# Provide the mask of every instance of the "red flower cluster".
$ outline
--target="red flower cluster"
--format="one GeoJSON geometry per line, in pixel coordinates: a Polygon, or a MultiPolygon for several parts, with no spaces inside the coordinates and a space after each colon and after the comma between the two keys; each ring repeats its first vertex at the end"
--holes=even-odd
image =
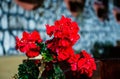
{"type": "Polygon", "coordinates": [[[60,20],[55,21],[54,25],[52,26],[46,25],[46,30],[48,35],[50,36],[54,35],[54,39],[55,38],[62,40],[61,43],[62,46],[69,46],[67,45],[73,46],[79,38],[80,37],[78,33],[79,29],[78,24],[76,22],[72,22],[70,18],[67,18],[63,16],[62,17],[60,20]]]}
{"type": "Polygon", "coordinates": [[[25,54],[29,57],[33,57],[38,56],[40,51],[40,46],[39,48],[36,44],[37,41],[38,43],[42,42],[42,40],[38,32],[37,31],[33,31],[32,33],[23,32],[23,36],[20,40],[17,36],[16,39],[16,48],[20,50],[22,52],[27,53],[25,54]]]}
{"type": "Polygon", "coordinates": [[[52,26],[46,25],[46,29],[47,33],[49,36],[53,36],[53,39],[46,42],[48,48],[52,50],[52,51],[57,53],[58,55],[58,60],[62,61],[63,60],[67,59],[68,58],[74,54],[72,47],[80,37],[78,33],[79,29],[79,28],[76,22],[72,22],[70,18],[67,18],[63,16],[62,17],[60,20],[55,21],[54,25],[52,26]]]}
{"type": "Polygon", "coordinates": [[[71,66],[71,70],[81,74],[85,74],[89,76],[90,77],[91,77],[94,70],[96,70],[96,65],[93,58],[84,50],[79,54],[77,54],[71,57],[68,61],[68,62],[71,66]]]}
{"type": "Polygon", "coordinates": [[[77,41],[80,37],[78,33],[79,29],[79,28],[76,22],[71,21],[71,19],[63,16],[62,17],[60,20],[55,21],[54,25],[50,26],[51,25],[46,25],[46,31],[47,33],[50,37],[53,36],[52,39],[48,40],[44,43],[45,47],[43,45],[44,49],[42,47],[38,46],[37,43],[41,44],[42,40],[38,32],[36,31],[31,32],[33,33],[23,32],[23,36],[20,40],[17,36],[16,39],[16,48],[20,50],[20,51],[25,53],[29,58],[31,57],[35,57],[39,55],[40,54],[44,55],[43,59],[50,59],[50,60],[49,64],[52,60],[52,64],[56,62],[60,63],[63,62],[67,62],[69,65],[68,69],[70,66],[71,71],[77,73],[81,74],[85,74],[91,77],[94,70],[96,70],[96,66],[93,58],[85,51],[83,51],[79,54],[75,54],[73,49],[72,47],[77,41]],[[44,52],[41,53],[42,49],[44,51],[44,52]],[[41,48],[41,52],[40,49],[40,47],[41,48]],[[47,44],[47,49],[46,47],[47,44]]]}

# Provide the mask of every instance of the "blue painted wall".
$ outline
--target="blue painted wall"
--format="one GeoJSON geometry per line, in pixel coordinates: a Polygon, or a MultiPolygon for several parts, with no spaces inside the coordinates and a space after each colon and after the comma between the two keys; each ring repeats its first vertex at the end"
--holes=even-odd
{"type": "Polygon", "coordinates": [[[112,13],[113,5],[113,4],[110,0],[109,3],[109,16],[110,20],[108,21],[101,22],[97,17],[93,9],[93,4],[94,0],[87,0],[85,6],[83,14],[76,18],[74,18],[66,7],[66,6],[63,1],[64,0],[45,0],[43,4],[44,6],[37,9],[33,11],[27,11],[22,8],[15,3],[14,0],[0,0],[0,55],[8,55],[19,54],[19,53],[15,48],[15,36],[17,36],[21,37],[22,32],[24,31],[28,31],[30,32],[36,29],[37,30],[39,31],[41,35],[44,40],[50,38],[46,35],[45,30],[45,24],[53,24],[55,20],[59,19],[62,16],[60,15],[64,15],[71,18],[79,24],[80,28],[80,33],[81,37],[74,47],[75,51],[76,50],[86,49],[89,53],[90,51],[90,50],[96,41],[104,42],[109,41],[113,43],[113,45],[116,45],[116,41],[119,40],[120,40],[120,26],[116,21],[112,13]]]}

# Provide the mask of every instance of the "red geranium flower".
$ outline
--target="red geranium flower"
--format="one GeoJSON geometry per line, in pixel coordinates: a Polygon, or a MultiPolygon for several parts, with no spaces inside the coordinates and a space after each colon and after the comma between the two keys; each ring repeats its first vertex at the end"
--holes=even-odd
{"type": "Polygon", "coordinates": [[[72,22],[70,18],[67,18],[63,16],[62,17],[60,20],[55,21],[54,25],[51,26],[47,25],[46,26],[46,30],[48,35],[51,36],[53,35],[53,39],[57,39],[55,38],[62,40],[63,41],[67,41],[65,43],[67,44],[68,41],[69,45],[69,46],[73,46],[79,38],[80,37],[78,33],[79,29],[79,27],[76,22],[72,22]]]}
{"type": "Polygon", "coordinates": [[[42,40],[38,32],[36,31],[31,32],[33,33],[23,32],[23,36],[20,40],[17,36],[16,39],[16,48],[20,50],[22,52],[27,53],[25,54],[29,57],[34,57],[39,55],[40,47],[39,48],[36,44],[36,41],[38,43],[42,42],[42,40]]]}
{"type": "Polygon", "coordinates": [[[96,65],[94,60],[91,56],[90,54],[89,54],[84,50],[77,54],[75,54],[73,49],[72,47],[77,41],[80,37],[78,31],[79,31],[79,27],[77,23],[72,21],[71,19],[63,16],[62,17],[60,20],[55,21],[54,25],[50,26],[51,25],[46,25],[46,30],[47,34],[51,37],[52,35],[52,39],[45,41],[45,43],[41,43],[42,41],[42,40],[38,32],[36,31],[31,32],[33,33],[24,32],[22,37],[20,40],[17,36],[16,39],[16,48],[20,50],[22,52],[26,54],[29,58],[32,57],[37,57],[41,56],[41,60],[39,61],[36,61],[36,63],[39,63],[41,61],[45,66],[44,67],[45,69],[42,75],[45,75],[45,73],[50,71],[57,68],[53,68],[57,66],[57,64],[60,65],[60,67],[65,73],[66,75],[66,71],[70,72],[70,73],[72,77],[72,74],[75,79],[79,79],[82,74],[91,77],[93,73],[94,70],[96,70],[96,65]],[[41,54],[41,55],[38,54],[42,53],[41,54]],[[56,64],[56,65],[52,65],[55,64],[56,64]]]}
{"type": "Polygon", "coordinates": [[[79,29],[79,28],[76,22],[72,22],[70,18],[67,18],[63,16],[62,17],[60,20],[55,21],[54,25],[51,26],[47,25],[46,24],[46,29],[47,33],[49,36],[53,36],[54,37],[50,40],[49,40],[46,42],[47,46],[48,49],[53,50],[51,51],[57,53],[58,57],[58,60],[61,61],[65,60],[71,56],[72,56],[74,52],[72,48],[72,47],[76,42],[79,38],[80,37],[78,33],[79,29]]]}
{"type": "Polygon", "coordinates": [[[94,70],[96,70],[96,65],[94,59],[84,50],[79,54],[77,54],[71,57],[68,61],[69,64],[70,62],[71,70],[74,71],[75,71],[81,74],[85,74],[89,76],[90,77],[91,77],[94,70]]]}
{"type": "Polygon", "coordinates": [[[78,62],[78,69],[81,74],[85,74],[89,76],[90,78],[92,75],[94,70],[96,70],[96,66],[95,61],[90,55],[91,54],[88,54],[84,49],[81,53],[81,58],[78,62]]]}

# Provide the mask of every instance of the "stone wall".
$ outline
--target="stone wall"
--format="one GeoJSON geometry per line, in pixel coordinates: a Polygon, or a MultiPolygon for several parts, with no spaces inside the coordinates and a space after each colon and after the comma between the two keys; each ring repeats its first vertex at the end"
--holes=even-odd
{"type": "Polygon", "coordinates": [[[104,42],[109,41],[113,43],[113,45],[116,45],[116,41],[119,40],[120,40],[120,26],[116,21],[112,13],[113,5],[112,1],[110,0],[109,3],[109,19],[111,20],[107,21],[101,22],[97,17],[94,11],[93,6],[94,0],[87,0],[85,6],[83,14],[76,18],[74,18],[66,7],[65,2],[64,4],[63,0],[45,0],[42,6],[35,10],[31,11],[27,11],[22,8],[15,3],[14,0],[0,0],[0,55],[11,55],[20,53],[15,49],[15,36],[17,36],[21,37],[21,35],[23,31],[27,31],[30,32],[34,30],[38,30],[40,33],[43,39],[45,40],[49,38],[46,34],[45,31],[45,24],[53,24],[55,20],[59,19],[62,16],[60,15],[64,15],[71,18],[79,24],[80,28],[80,33],[81,37],[74,47],[75,50],[77,51],[83,49],[88,50],[86,51],[90,52],[90,50],[96,41],[104,42]]]}

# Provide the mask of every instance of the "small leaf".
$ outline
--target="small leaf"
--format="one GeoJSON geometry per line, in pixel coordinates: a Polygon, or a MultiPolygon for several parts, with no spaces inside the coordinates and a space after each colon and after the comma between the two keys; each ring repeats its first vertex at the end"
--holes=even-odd
{"type": "Polygon", "coordinates": [[[42,55],[45,62],[49,62],[53,60],[52,56],[49,52],[45,44],[43,43],[37,43],[38,46],[40,46],[40,50],[41,54],[42,55]]]}
{"type": "Polygon", "coordinates": [[[53,60],[52,55],[46,52],[45,52],[43,53],[42,54],[42,55],[44,59],[45,62],[49,62],[53,60]]]}

